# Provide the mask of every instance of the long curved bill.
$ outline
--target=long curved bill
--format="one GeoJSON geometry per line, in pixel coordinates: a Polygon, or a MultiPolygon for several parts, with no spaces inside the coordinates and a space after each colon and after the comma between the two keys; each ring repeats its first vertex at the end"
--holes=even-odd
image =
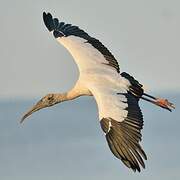
{"type": "Polygon", "coordinates": [[[21,124],[28,116],[29,116],[35,112],[45,107],[47,107],[43,105],[41,100],[40,102],[39,100],[39,102],[33,106],[30,110],[26,112],[20,121],[21,124]]]}

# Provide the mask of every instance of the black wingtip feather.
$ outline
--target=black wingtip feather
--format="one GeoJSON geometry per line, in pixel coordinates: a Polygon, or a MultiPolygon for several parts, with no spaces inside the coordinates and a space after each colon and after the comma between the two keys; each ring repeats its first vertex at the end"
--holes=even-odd
{"type": "Polygon", "coordinates": [[[52,32],[50,31],[54,30],[54,24],[52,16],[50,13],[47,13],[43,12],[43,17],[44,23],[49,31],[52,32]]]}
{"type": "MultiPolygon", "coordinates": [[[[106,139],[108,143],[110,149],[114,155],[124,163],[127,167],[132,169],[135,172],[139,172],[141,171],[140,164],[142,168],[145,168],[145,164],[143,160],[147,160],[147,157],[140,145],[139,142],[141,139],[141,134],[140,130],[142,129],[143,120],[141,118],[141,121],[135,118],[134,120],[128,119],[130,118],[128,115],[127,117],[124,121],[120,122],[118,122],[110,118],[105,118],[101,119],[100,123],[102,128],[106,135],[106,139]],[[109,127],[110,122],[111,122],[111,126],[109,127]]],[[[141,113],[140,110],[139,108],[139,113],[141,113]]]]}

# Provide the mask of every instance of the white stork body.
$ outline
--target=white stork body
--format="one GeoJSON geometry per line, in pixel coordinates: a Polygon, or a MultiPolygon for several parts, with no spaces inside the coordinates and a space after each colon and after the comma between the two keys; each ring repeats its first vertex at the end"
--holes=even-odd
{"type": "Polygon", "coordinates": [[[61,43],[71,54],[76,62],[80,73],[79,78],[77,82],[73,91],[79,92],[82,95],[93,95],[95,98],[98,105],[99,115],[100,120],[104,117],[110,117],[119,121],[123,121],[123,118],[127,116],[127,111],[123,110],[127,107],[127,103],[123,103],[118,99],[122,99],[124,102],[128,100],[123,96],[117,95],[117,93],[126,93],[130,85],[129,81],[119,75],[119,73],[112,67],[108,65],[108,62],[101,53],[90,44],[86,42],[87,40],[74,36],[67,37],[60,37],[56,40],[61,43]]]}
{"type": "Polygon", "coordinates": [[[29,111],[22,118],[21,122],[32,113],[43,108],[48,107],[67,100],[70,100],[83,95],[94,96],[98,106],[100,124],[112,153],[128,167],[136,171],[136,170],[140,171],[140,165],[145,169],[145,165],[142,159],[147,159],[146,155],[139,143],[141,140],[141,130],[143,126],[143,117],[138,104],[140,98],[144,99],[164,108],[169,110],[174,107],[173,104],[168,102],[167,100],[155,98],[147,94],[145,94],[141,84],[131,76],[125,72],[120,74],[119,65],[115,58],[105,46],[98,40],[90,36],[78,27],[70,24],[66,24],[63,22],[59,22],[58,18],[53,18],[50,13],[44,13],[43,16],[44,22],[49,31],[53,34],[56,39],[60,43],[70,52],[77,64],[79,71],[79,78],[73,89],[66,93],[60,94],[49,94],[43,98],[29,111]],[[155,100],[153,101],[141,96],[145,95],[155,100]]]}

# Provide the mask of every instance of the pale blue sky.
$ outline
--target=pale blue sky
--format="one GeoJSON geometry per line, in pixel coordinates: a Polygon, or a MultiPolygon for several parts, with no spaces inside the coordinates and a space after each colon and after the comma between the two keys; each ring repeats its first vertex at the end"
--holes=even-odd
{"type": "Polygon", "coordinates": [[[78,25],[85,30],[91,35],[101,40],[115,56],[120,63],[121,71],[126,71],[134,76],[147,87],[148,91],[180,91],[180,85],[179,81],[180,73],[179,69],[180,65],[180,55],[179,51],[180,43],[180,13],[179,9],[180,5],[179,1],[156,0],[148,1],[143,0],[111,1],[99,1],[93,0],[89,1],[81,0],[54,0],[50,1],[46,0],[33,1],[15,0],[0,0],[1,4],[0,9],[1,28],[0,39],[0,47],[1,51],[0,58],[0,80],[1,84],[0,89],[0,97],[4,97],[13,98],[14,96],[23,97],[41,96],[49,92],[65,91],[72,87],[78,76],[78,72],[75,64],[68,52],[54,40],[45,27],[42,20],[42,11],[48,11],[59,18],[60,20],[78,25]]]}

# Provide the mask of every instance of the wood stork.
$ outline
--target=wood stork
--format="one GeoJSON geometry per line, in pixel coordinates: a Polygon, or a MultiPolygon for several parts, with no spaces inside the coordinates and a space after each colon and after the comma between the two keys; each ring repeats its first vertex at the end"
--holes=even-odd
{"type": "Polygon", "coordinates": [[[69,92],[63,93],[49,94],[44,97],[23,116],[21,120],[21,123],[29,116],[33,113],[43,108],[49,107],[61,102],[74,99],[80,96],[94,96],[95,100],[96,100],[99,112],[100,125],[104,133],[110,149],[115,156],[123,162],[126,166],[134,171],[140,171],[140,165],[145,169],[145,165],[143,159],[146,161],[147,157],[140,144],[141,138],[141,130],[143,127],[143,116],[138,103],[140,98],[170,111],[175,108],[173,104],[168,101],[169,100],[154,97],[145,93],[142,85],[135,79],[127,73],[125,72],[120,73],[120,69],[117,61],[108,49],[98,40],[88,34],[77,26],[60,22],[57,18],[53,18],[51,14],[43,12],[43,19],[48,30],[53,34],[57,41],[63,45],[71,54],[75,60],[79,69],[79,78],[74,87],[69,92]]]}

